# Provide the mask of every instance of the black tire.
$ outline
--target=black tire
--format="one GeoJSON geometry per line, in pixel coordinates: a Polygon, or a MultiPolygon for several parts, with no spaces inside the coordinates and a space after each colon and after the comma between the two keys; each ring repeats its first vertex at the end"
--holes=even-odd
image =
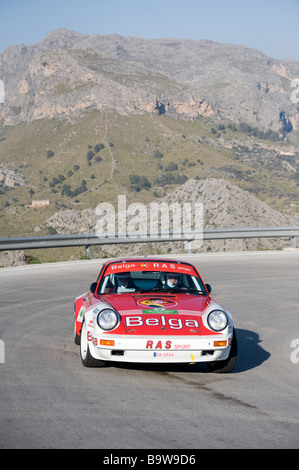
{"type": "Polygon", "coordinates": [[[233,371],[236,365],[237,359],[237,340],[236,336],[235,329],[233,329],[233,336],[232,340],[231,349],[228,357],[226,360],[220,361],[208,362],[207,365],[210,372],[219,373],[228,373],[233,371]]]}
{"type": "Polygon", "coordinates": [[[77,334],[76,329],[76,322],[75,320],[74,333],[74,341],[76,345],[80,345],[80,335],[77,334]]]}
{"type": "Polygon", "coordinates": [[[91,355],[89,347],[89,343],[87,339],[87,329],[85,323],[83,319],[80,338],[80,353],[82,364],[86,367],[103,367],[107,364],[103,361],[96,359],[91,355]]]}

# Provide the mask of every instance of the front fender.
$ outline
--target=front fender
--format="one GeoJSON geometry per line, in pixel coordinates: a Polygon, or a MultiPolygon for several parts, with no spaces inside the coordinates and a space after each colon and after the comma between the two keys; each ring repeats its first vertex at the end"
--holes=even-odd
{"type": "Polygon", "coordinates": [[[75,323],[76,333],[79,337],[80,336],[83,318],[84,318],[84,314],[86,309],[86,298],[87,294],[83,294],[75,299],[74,306],[74,311],[75,323]]]}

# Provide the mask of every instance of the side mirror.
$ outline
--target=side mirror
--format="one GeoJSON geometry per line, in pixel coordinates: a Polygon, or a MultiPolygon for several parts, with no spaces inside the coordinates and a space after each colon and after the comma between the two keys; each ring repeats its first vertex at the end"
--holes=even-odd
{"type": "Polygon", "coordinates": [[[97,284],[98,283],[94,282],[90,285],[90,291],[93,295],[94,294],[96,290],[97,284]]]}
{"type": "Polygon", "coordinates": [[[206,283],[205,285],[207,290],[208,290],[209,295],[210,294],[212,290],[212,288],[210,284],[206,283]]]}

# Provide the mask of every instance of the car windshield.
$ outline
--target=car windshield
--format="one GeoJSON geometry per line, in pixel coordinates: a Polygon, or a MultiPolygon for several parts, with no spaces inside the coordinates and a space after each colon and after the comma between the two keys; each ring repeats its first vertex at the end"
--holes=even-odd
{"type": "Polygon", "coordinates": [[[126,271],[108,274],[104,276],[98,287],[97,294],[141,292],[181,292],[198,294],[206,294],[202,281],[196,276],[184,273],[170,272],[150,271],[126,271]]]}

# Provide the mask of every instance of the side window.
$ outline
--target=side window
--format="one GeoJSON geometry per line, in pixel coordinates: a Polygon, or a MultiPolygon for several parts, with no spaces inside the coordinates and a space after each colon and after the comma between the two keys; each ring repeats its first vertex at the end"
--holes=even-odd
{"type": "Polygon", "coordinates": [[[204,289],[202,283],[201,284],[200,279],[196,278],[195,276],[191,276],[192,282],[192,284],[194,285],[190,286],[190,288],[195,289],[199,291],[204,291],[204,289]]]}
{"type": "Polygon", "coordinates": [[[112,274],[104,277],[101,281],[98,288],[98,294],[103,294],[105,293],[107,289],[111,289],[115,286],[114,285],[112,281],[113,276],[112,274]]]}

